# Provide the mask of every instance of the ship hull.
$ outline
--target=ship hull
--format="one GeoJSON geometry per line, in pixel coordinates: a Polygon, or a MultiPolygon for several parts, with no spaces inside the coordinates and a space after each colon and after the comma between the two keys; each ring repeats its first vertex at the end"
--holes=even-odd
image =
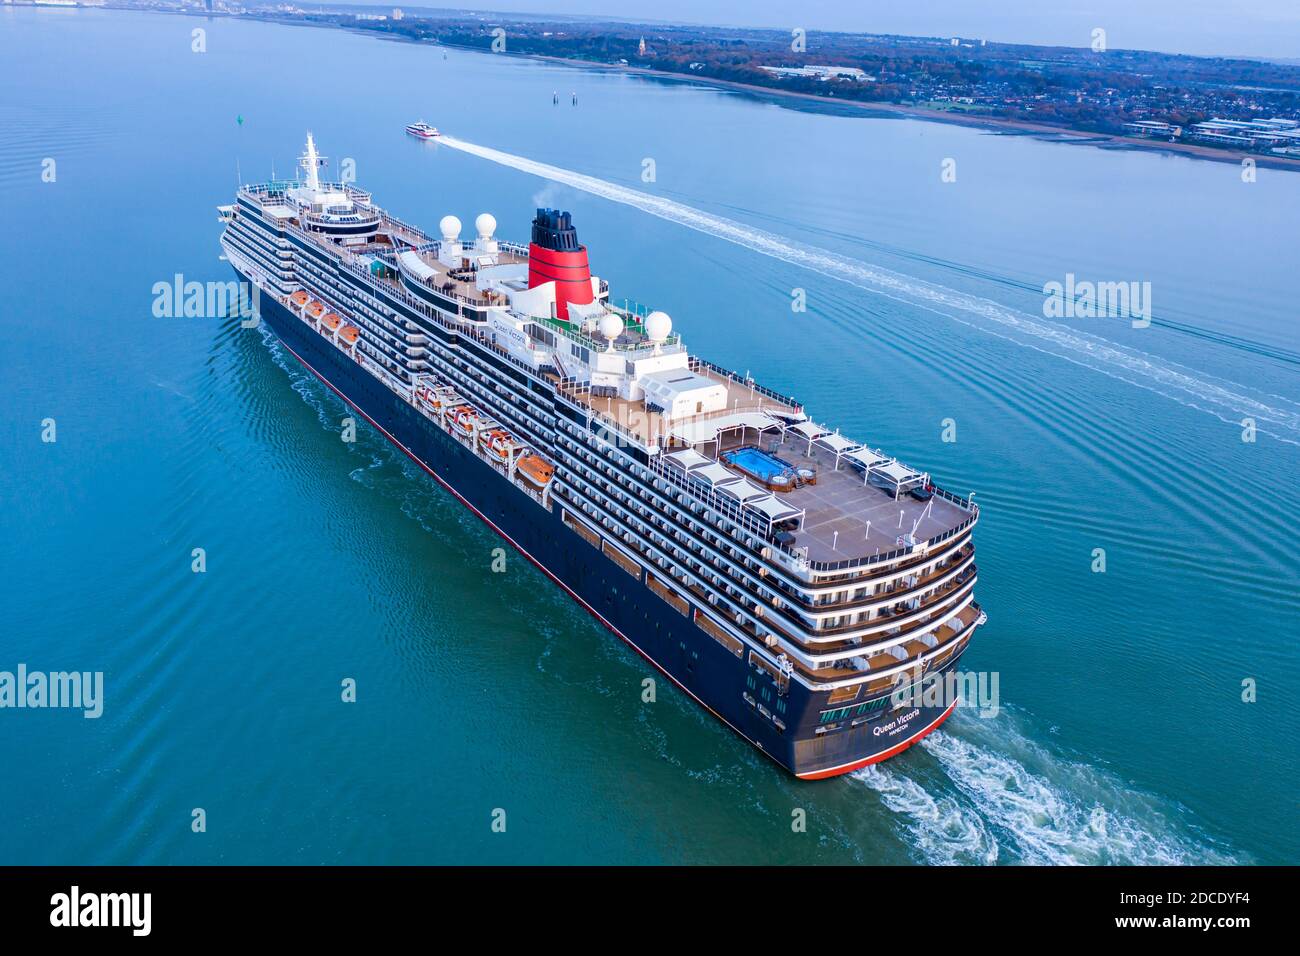
{"type": "MultiPolygon", "coordinates": [[[[723,723],[790,772],[807,780],[844,774],[900,753],[938,727],[952,712],[951,706],[892,709],[857,726],[819,735],[829,694],[813,692],[799,681],[790,681],[783,694],[769,676],[718,642],[650,590],[643,580],[626,573],[560,520],[560,506],[547,511],[270,296],[261,297],[261,318],[291,354],[368,422],[606,627],[723,723]],[[784,731],[771,718],[779,710],[784,731]]],[[[955,668],[962,653],[953,653],[940,672],[955,668]]]]}

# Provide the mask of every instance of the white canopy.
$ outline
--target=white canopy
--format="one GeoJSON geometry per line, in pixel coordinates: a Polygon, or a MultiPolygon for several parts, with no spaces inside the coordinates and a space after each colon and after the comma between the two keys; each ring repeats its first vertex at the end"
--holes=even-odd
{"type": "Polygon", "coordinates": [[[772,524],[782,521],[802,516],[804,512],[781,501],[774,495],[767,495],[761,498],[753,499],[744,502],[744,507],[761,514],[772,524]]]}
{"type": "Polygon", "coordinates": [[[744,504],[754,499],[769,496],[768,492],[745,479],[741,479],[737,481],[715,485],[715,489],[718,493],[734,499],[744,504]]]}
{"type": "Polygon", "coordinates": [[[792,431],[811,441],[829,433],[829,429],[809,421],[802,421],[790,427],[790,431],[792,431]]]}
{"type": "Polygon", "coordinates": [[[819,437],[812,443],[819,447],[827,450],[835,455],[834,469],[838,470],[841,458],[847,454],[861,447],[859,443],[853,442],[836,432],[819,437]]]}
{"type": "Polygon", "coordinates": [[[430,266],[414,251],[407,250],[397,254],[398,262],[404,272],[409,273],[421,281],[427,281],[438,272],[430,266]]]}
{"type": "Polygon", "coordinates": [[[900,483],[921,477],[921,473],[896,460],[893,460],[872,468],[873,473],[900,483]]]}
{"type": "Polygon", "coordinates": [[[666,461],[688,472],[708,464],[711,460],[692,449],[685,449],[665,455],[666,461]]]}
{"type": "Polygon", "coordinates": [[[715,489],[722,485],[743,480],[736,473],[717,463],[693,469],[690,476],[693,479],[703,481],[715,489]]]}
{"type": "Polygon", "coordinates": [[[780,423],[764,412],[740,412],[703,420],[682,423],[673,427],[672,435],[691,445],[714,440],[720,432],[741,428],[754,428],[760,432],[781,427],[780,423]]]}
{"type": "Polygon", "coordinates": [[[914,482],[923,478],[923,473],[918,472],[896,460],[893,460],[873,466],[869,469],[868,478],[881,478],[886,485],[893,488],[896,494],[906,485],[914,482]]]}
{"type": "Polygon", "coordinates": [[[845,457],[860,464],[865,468],[869,469],[874,466],[888,461],[887,457],[876,452],[865,446],[845,453],[845,457]]]}
{"type": "Polygon", "coordinates": [[[817,445],[824,447],[838,455],[860,448],[860,444],[852,441],[837,433],[822,435],[814,440],[817,445]]]}

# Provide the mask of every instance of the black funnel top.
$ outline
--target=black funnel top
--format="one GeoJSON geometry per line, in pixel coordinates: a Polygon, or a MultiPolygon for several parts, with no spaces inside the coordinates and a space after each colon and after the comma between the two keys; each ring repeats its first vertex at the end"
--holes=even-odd
{"type": "Polygon", "coordinates": [[[571,223],[570,212],[547,208],[538,208],[536,217],[532,224],[532,242],[540,247],[556,251],[578,251],[582,249],[577,237],[576,230],[571,223]]]}

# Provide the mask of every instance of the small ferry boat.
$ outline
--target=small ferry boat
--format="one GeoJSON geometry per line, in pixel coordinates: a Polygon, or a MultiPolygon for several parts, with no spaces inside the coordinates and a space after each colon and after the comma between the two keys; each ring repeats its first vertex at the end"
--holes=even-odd
{"type": "Polygon", "coordinates": [[[434,127],[422,121],[420,121],[406,126],[407,133],[418,138],[427,140],[437,138],[440,134],[436,127],[434,127]]]}

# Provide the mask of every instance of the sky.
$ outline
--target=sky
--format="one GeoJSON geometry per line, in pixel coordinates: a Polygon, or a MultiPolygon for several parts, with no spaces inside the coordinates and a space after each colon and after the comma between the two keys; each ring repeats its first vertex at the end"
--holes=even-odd
{"type": "MultiPolygon", "coordinates": [[[[482,0],[465,5],[468,9],[609,16],[635,20],[879,33],[980,38],[996,41],[1088,47],[1094,27],[1106,29],[1108,47],[1213,55],[1300,59],[1300,0],[797,0],[511,0],[482,0]]],[[[401,0],[345,0],[353,4],[394,6],[401,0]]],[[[455,2],[427,0],[417,6],[453,6],[455,2]]]]}

